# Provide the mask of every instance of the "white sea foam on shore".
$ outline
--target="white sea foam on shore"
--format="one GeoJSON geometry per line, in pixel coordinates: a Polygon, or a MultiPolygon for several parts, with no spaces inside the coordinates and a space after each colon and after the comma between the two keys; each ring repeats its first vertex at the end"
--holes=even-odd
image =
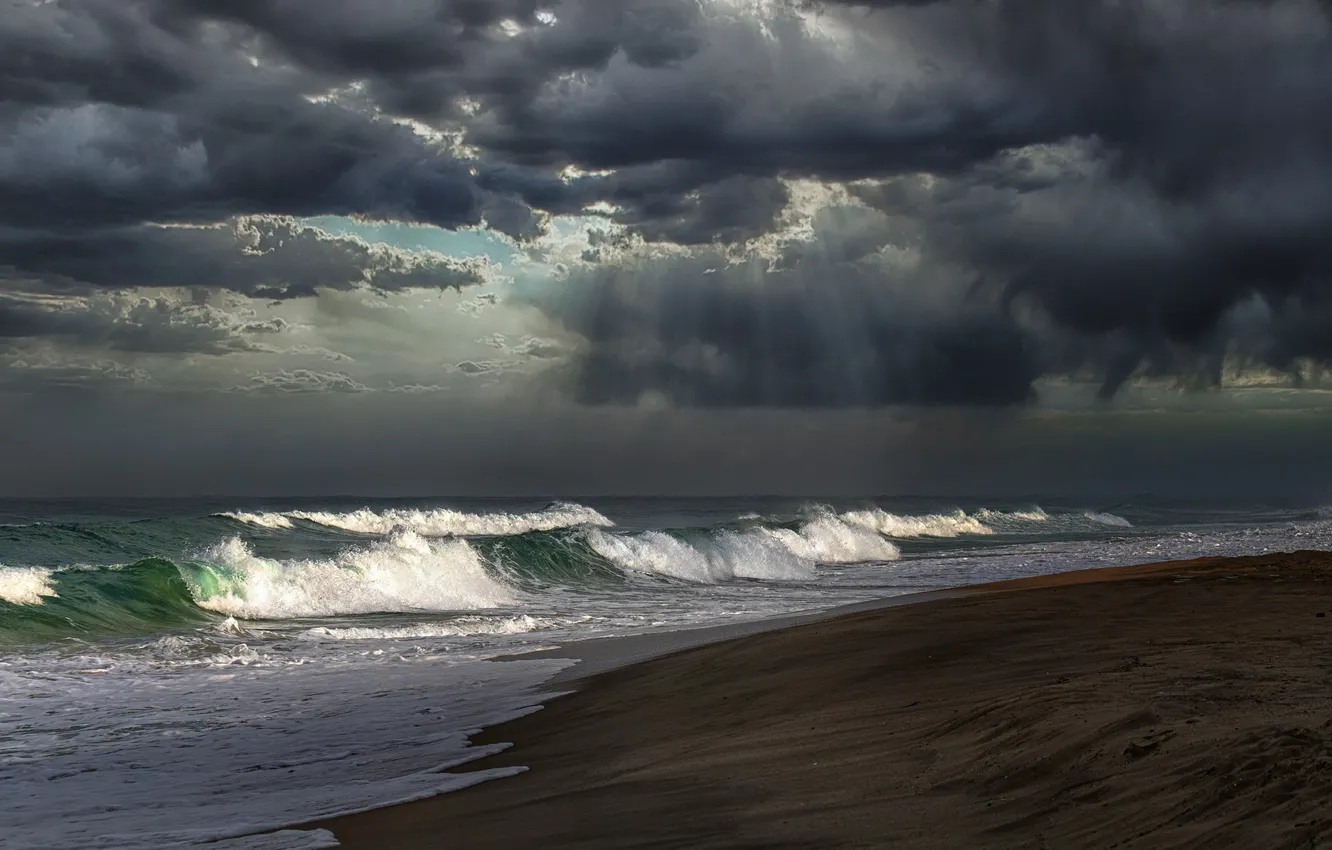
{"type": "MultiPolygon", "coordinates": [[[[148,850],[205,843],[328,816],[430,796],[515,772],[509,769],[452,774],[447,769],[497,750],[468,746],[467,733],[536,710],[534,688],[570,662],[561,659],[509,663],[389,660],[352,667],[315,665],[289,673],[247,668],[206,669],[144,679],[90,670],[44,675],[37,679],[0,668],[0,700],[6,721],[24,729],[23,736],[0,743],[0,769],[6,781],[0,828],[6,849],[85,847],[148,850]]],[[[314,838],[293,833],[288,844],[256,844],[254,838],[220,845],[235,848],[321,846],[298,843],[314,838]]]]}

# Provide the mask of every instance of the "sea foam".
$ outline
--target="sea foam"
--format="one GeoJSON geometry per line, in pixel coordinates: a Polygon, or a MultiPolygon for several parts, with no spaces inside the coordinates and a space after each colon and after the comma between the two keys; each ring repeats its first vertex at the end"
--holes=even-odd
{"type": "Polygon", "coordinates": [[[846,564],[897,560],[901,550],[874,531],[846,523],[836,516],[828,513],[805,521],[798,529],[776,528],[757,528],[741,531],[721,531],[688,540],[655,530],[631,535],[618,535],[595,530],[588,535],[588,543],[594,551],[622,569],[633,572],[656,574],[699,583],[714,583],[737,578],[780,581],[796,581],[814,578],[815,564],[846,564]]]}
{"type": "Polygon", "coordinates": [[[285,619],[385,612],[440,611],[491,608],[514,602],[510,589],[488,573],[473,548],[464,540],[427,540],[412,531],[401,531],[368,546],[348,548],[331,560],[279,561],[256,556],[240,538],[227,539],[203,553],[202,560],[221,566],[226,585],[223,592],[195,599],[201,607],[243,619],[285,619]]]}
{"type": "Polygon", "coordinates": [[[817,512],[797,529],[764,529],[764,532],[778,539],[797,556],[810,561],[831,564],[847,564],[896,560],[901,556],[898,547],[875,531],[846,522],[840,517],[830,512],[817,512]]]}
{"type": "Polygon", "coordinates": [[[46,569],[26,567],[0,567],[0,600],[16,605],[41,605],[44,598],[54,597],[57,595],[51,581],[53,572],[46,569]]]}
{"type": "Polygon", "coordinates": [[[977,517],[969,515],[962,511],[945,514],[933,514],[918,516],[904,516],[892,514],[876,507],[871,509],[852,511],[842,514],[841,519],[850,524],[873,530],[880,534],[898,538],[934,537],[941,538],[951,538],[963,535],[992,535],[994,531],[977,517]]]}
{"type": "Polygon", "coordinates": [[[736,578],[776,580],[797,580],[811,578],[813,565],[762,532],[721,532],[707,539],[690,543],[662,532],[650,531],[632,535],[615,535],[593,530],[587,538],[591,549],[625,571],[662,575],[698,583],[714,583],[736,578]]]}
{"type": "Polygon", "coordinates": [[[179,669],[167,677],[151,670],[43,671],[40,692],[26,676],[0,674],[0,694],[16,737],[6,741],[4,804],[0,809],[0,830],[5,848],[108,848],[142,850],[194,846],[256,850],[307,850],[329,846],[326,833],[286,831],[280,839],[255,835],[316,819],[420,799],[522,771],[521,766],[452,773],[448,769],[504,749],[505,745],[470,747],[468,733],[532,712],[540,700],[532,689],[571,662],[557,659],[493,664],[398,658],[374,655],[355,665],[314,663],[290,668],[282,675],[238,665],[179,669]]]}
{"type": "Polygon", "coordinates": [[[511,617],[466,617],[446,622],[430,622],[397,627],[315,627],[302,632],[302,637],[315,640],[339,640],[344,641],[417,639],[524,634],[568,625],[570,621],[520,615],[511,617]]]}

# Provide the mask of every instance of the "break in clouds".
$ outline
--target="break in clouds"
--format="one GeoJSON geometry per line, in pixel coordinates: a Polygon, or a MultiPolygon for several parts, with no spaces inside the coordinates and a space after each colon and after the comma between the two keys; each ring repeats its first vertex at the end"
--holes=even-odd
{"type": "Polygon", "coordinates": [[[9,390],[219,391],[261,395],[508,390],[581,404],[717,408],[1038,405],[1045,387],[1075,382],[1110,400],[1130,381],[1182,388],[1317,381],[1332,352],[1332,7],[1317,0],[970,0],[859,2],[775,0],[49,0],[6,0],[0,27],[0,354],[9,390]]]}

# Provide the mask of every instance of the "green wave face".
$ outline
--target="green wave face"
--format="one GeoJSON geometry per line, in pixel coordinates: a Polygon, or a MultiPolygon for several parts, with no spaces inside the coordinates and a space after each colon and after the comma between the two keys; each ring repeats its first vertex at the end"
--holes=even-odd
{"type": "Polygon", "coordinates": [[[626,581],[624,573],[591,549],[581,533],[563,531],[535,532],[511,536],[473,539],[472,544],[484,561],[503,576],[524,589],[531,589],[550,584],[576,585],[609,583],[622,584],[626,581]]]}
{"type": "MultiPolygon", "coordinates": [[[[50,581],[55,595],[45,597],[40,604],[12,604],[0,599],[0,643],[15,644],[44,642],[71,637],[103,637],[152,633],[174,627],[197,626],[220,620],[219,616],[200,608],[180,568],[169,560],[150,558],[122,567],[65,570],[53,573],[50,581]]],[[[202,598],[223,592],[223,582],[205,565],[191,565],[189,571],[201,590],[211,584],[213,591],[202,598]]]]}
{"type": "MultiPolygon", "coordinates": [[[[244,598],[247,581],[246,567],[151,557],[123,566],[76,568],[53,571],[48,580],[52,594],[42,596],[40,602],[11,603],[0,598],[0,645],[44,643],[71,638],[91,639],[152,634],[179,628],[197,627],[221,621],[225,615],[202,607],[221,597],[244,598]]],[[[521,535],[472,539],[471,543],[485,570],[507,587],[534,592],[555,585],[579,587],[624,584],[625,574],[592,550],[580,534],[564,532],[535,532],[521,535]]],[[[353,574],[363,570],[353,562],[339,567],[353,574]]],[[[268,569],[282,569],[283,561],[270,561],[268,569]]],[[[297,572],[303,563],[298,559],[289,562],[297,572]]],[[[450,576],[442,573],[439,579],[447,584],[450,576]]],[[[332,567],[333,559],[322,561],[332,567]]]]}

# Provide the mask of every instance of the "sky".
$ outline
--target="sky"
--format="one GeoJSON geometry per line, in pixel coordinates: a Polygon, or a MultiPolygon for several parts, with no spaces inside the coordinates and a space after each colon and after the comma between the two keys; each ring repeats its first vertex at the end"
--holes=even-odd
{"type": "Polygon", "coordinates": [[[395,495],[1106,493],[1255,491],[1330,498],[1332,404],[1332,3],[1319,0],[103,0],[0,0],[0,495],[346,494],[395,495]]]}

